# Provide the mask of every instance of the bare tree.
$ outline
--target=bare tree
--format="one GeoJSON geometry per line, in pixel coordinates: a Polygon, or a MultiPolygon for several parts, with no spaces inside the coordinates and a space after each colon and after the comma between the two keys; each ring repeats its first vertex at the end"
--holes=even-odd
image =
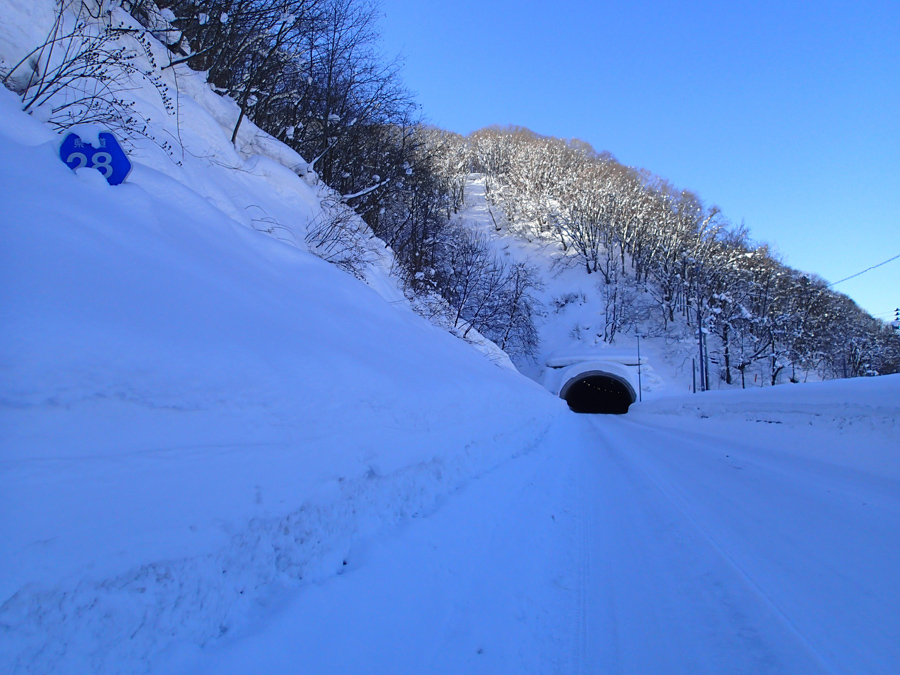
{"type": "MultiPolygon", "coordinates": [[[[110,12],[97,12],[96,16],[90,13],[91,5],[81,3],[60,3],[54,23],[46,40],[1,75],[3,84],[17,93],[21,97],[23,111],[31,113],[39,112],[44,119],[60,131],[76,125],[92,123],[100,124],[128,138],[142,136],[154,140],[147,123],[135,109],[135,103],[127,98],[128,92],[142,81],[151,84],[159,95],[167,111],[174,112],[174,105],[168,89],[161,78],[146,31],[135,29],[120,22],[113,23],[110,12]]],[[[160,145],[166,150],[170,150],[167,142],[160,145]]]]}

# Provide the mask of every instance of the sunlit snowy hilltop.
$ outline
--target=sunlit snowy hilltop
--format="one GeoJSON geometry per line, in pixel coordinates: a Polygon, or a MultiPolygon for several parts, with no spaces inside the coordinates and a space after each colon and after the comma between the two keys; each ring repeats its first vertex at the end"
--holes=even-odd
{"type": "MultiPolygon", "coordinates": [[[[178,64],[158,71],[159,81],[135,80],[129,94],[152,127],[126,144],[134,168],[125,183],[111,187],[95,168],[70,169],[59,159],[60,136],[12,90],[0,89],[0,522],[0,672],[19,673],[893,673],[900,669],[900,376],[664,398],[688,382],[660,359],[647,373],[650,398],[623,416],[577,416],[541,385],[516,371],[498,348],[472,332],[466,341],[421,318],[393,274],[393,251],[353,220],[354,275],[312,253],[307,236],[336,200],[304,158],[245,120],[232,143],[239,106],[211,90],[203,75],[178,64]]],[[[0,0],[0,57],[8,69],[45,38],[55,3],[0,0]]],[[[170,62],[164,45],[147,33],[147,50],[162,64],[170,62]]],[[[139,31],[141,25],[112,2],[113,18],[139,31]]],[[[98,127],[77,129],[90,139],[98,127]]]]}

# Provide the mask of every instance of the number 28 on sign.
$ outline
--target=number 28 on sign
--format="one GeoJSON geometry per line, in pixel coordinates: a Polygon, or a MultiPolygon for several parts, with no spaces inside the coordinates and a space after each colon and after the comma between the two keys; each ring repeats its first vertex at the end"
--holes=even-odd
{"type": "Polygon", "coordinates": [[[74,133],[69,133],[63,140],[60,146],[60,159],[73,170],[86,167],[97,169],[106,179],[110,185],[117,185],[125,181],[133,167],[127,156],[113,135],[107,132],[100,132],[99,137],[99,147],[95,147],[74,133]]]}

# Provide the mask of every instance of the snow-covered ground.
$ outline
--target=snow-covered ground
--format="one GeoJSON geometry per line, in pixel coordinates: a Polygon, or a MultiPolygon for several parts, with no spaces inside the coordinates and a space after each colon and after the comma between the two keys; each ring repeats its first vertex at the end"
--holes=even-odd
{"type": "MultiPolygon", "coordinates": [[[[237,108],[209,91],[200,75],[172,68],[164,75],[179,94],[178,126],[160,110],[158,131],[176,133],[186,149],[177,164],[154,146],[131,148],[135,168],[126,184],[110,188],[95,170],[69,171],[57,156],[59,138],[19,110],[14,95],[0,88],[0,660],[2,673],[184,673],[661,672],[894,673],[900,671],[900,376],[667,398],[687,381],[652,343],[645,384],[650,399],[621,418],[576,416],[543,388],[416,316],[389,275],[390,253],[374,241],[362,282],[310,254],[303,243],[307,225],[319,216],[323,188],[291,171],[302,160],[245,121],[235,150],[229,139],[237,108]]],[[[572,321],[595,322],[592,305],[575,302],[560,311],[553,348],[566,349],[572,321]]],[[[47,2],[6,4],[38,20],[47,2]]],[[[558,297],[572,283],[560,274],[546,293],[558,297]]],[[[0,31],[1,50],[16,32],[0,31]]]]}
{"type": "Polygon", "coordinates": [[[876,380],[802,385],[756,391],[749,397],[738,391],[636,406],[624,418],[565,415],[532,451],[471,482],[432,515],[403,524],[394,533],[350,552],[345,573],[298,592],[233,641],[177,655],[159,672],[202,673],[752,673],[896,673],[900,664],[900,459],[900,376],[876,380]],[[669,414],[700,399],[700,415],[669,414]]]}

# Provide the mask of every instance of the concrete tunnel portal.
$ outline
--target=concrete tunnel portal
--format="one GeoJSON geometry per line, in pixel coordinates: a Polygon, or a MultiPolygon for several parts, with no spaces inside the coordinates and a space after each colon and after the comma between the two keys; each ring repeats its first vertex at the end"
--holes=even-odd
{"type": "Polygon", "coordinates": [[[601,350],[585,350],[558,352],[547,357],[542,382],[547,389],[567,402],[571,410],[578,413],[601,414],[626,414],[631,404],[637,401],[641,379],[640,365],[642,361],[637,353],[629,349],[605,348],[601,350]]]}
{"type": "Polygon", "coordinates": [[[577,413],[606,414],[624,414],[628,412],[629,406],[636,401],[636,394],[631,384],[625,379],[610,373],[598,370],[590,370],[579,374],[567,381],[559,391],[559,396],[564,399],[572,410],[577,413]]]}

